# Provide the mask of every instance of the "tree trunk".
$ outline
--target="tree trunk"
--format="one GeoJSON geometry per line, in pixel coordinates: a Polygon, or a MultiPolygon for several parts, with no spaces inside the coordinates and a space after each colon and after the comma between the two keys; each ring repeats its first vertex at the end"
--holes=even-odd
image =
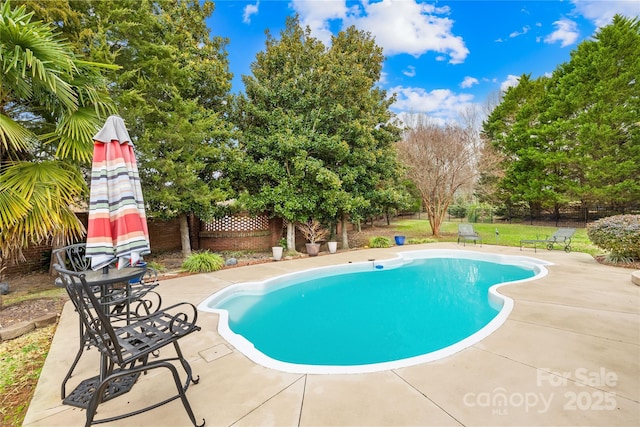
{"type": "Polygon", "coordinates": [[[189,234],[189,229],[188,222],[186,214],[180,214],[179,219],[180,228],[180,232],[182,251],[183,258],[187,259],[186,258],[191,255],[191,246],[189,234]]]}
{"type": "Polygon", "coordinates": [[[342,249],[349,249],[348,235],[347,228],[347,222],[346,215],[343,215],[341,220],[342,244],[342,249]]]}
{"type": "Polygon", "coordinates": [[[296,251],[295,233],[295,225],[292,221],[287,221],[287,250],[290,251],[296,251]]]}

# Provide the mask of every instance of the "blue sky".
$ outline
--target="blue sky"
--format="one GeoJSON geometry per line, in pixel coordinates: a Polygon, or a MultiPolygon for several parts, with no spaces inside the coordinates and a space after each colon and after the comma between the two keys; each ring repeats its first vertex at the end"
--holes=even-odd
{"type": "Polygon", "coordinates": [[[287,16],[298,13],[302,25],[311,27],[313,35],[329,45],[331,35],[351,25],[371,33],[386,56],[380,86],[399,98],[391,109],[397,113],[424,113],[438,121],[456,120],[458,112],[472,105],[484,106],[486,101],[517,82],[517,78],[525,73],[535,78],[550,73],[560,64],[570,59],[570,53],[582,41],[591,37],[599,27],[609,24],[615,12],[631,18],[640,15],[640,0],[576,0],[557,1],[463,0],[428,2],[417,0],[375,0],[355,1],[325,0],[224,0],[215,2],[215,11],[207,22],[212,35],[229,38],[227,48],[231,71],[234,75],[232,92],[236,93],[245,90],[240,76],[251,74],[250,65],[255,59],[256,53],[265,49],[266,28],[278,39],[287,16]]]}

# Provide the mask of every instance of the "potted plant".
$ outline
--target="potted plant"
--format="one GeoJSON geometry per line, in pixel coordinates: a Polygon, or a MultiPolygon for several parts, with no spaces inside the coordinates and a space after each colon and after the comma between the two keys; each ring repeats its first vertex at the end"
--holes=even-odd
{"type": "Polygon", "coordinates": [[[306,245],[306,249],[309,256],[318,256],[320,245],[318,242],[324,240],[329,235],[329,231],[318,221],[314,219],[311,219],[306,222],[300,222],[295,225],[305,237],[307,241],[306,245]]]}
{"type": "Polygon", "coordinates": [[[283,254],[283,250],[286,248],[286,239],[282,238],[279,241],[277,246],[273,246],[272,249],[272,254],[275,261],[277,261],[281,260],[283,254]]]}

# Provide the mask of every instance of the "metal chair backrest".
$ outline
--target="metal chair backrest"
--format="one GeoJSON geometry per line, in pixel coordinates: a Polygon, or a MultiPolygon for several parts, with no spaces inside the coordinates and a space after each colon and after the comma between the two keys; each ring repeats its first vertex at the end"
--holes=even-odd
{"type": "Polygon", "coordinates": [[[84,273],[67,270],[55,263],[54,268],[58,273],[75,308],[85,329],[85,335],[89,342],[116,364],[122,364],[123,360],[122,351],[110,320],[103,307],[103,302],[99,300],[94,291],[86,282],[84,273]]]}
{"type": "Polygon", "coordinates": [[[564,242],[567,240],[572,238],[576,231],[576,229],[574,228],[560,228],[548,239],[557,242],[564,242]]]}
{"type": "Polygon", "coordinates": [[[56,249],[52,251],[52,262],[62,266],[69,267],[71,271],[79,272],[89,270],[91,267],[91,259],[86,257],[86,243],[77,243],[56,249]]]}
{"type": "Polygon", "coordinates": [[[467,223],[462,223],[458,225],[458,231],[459,235],[464,236],[476,236],[477,234],[474,229],[472,225],[467,223]]]}

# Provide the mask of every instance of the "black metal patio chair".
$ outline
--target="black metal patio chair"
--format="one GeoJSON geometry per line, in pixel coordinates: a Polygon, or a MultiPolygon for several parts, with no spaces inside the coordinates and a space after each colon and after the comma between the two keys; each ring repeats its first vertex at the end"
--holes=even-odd
{"type": "MultiPolygon", "coordinates": [[[[155,312],[161,307],[162,301],[161,296],[152,290],[159,285],[157,271],[148,267],[139,279],[122,287],[110,289],[110,296],[100,295],[101,290],[99,286],[91,286],[92,291],[102,299],[108,298],[110,302],[108,314],[111,322],[114,323],[119,320],[128,321],[133,317],[147,316],[155,312]]],[[[91,259],[86,257],[85,253],[86,243],[77,243],[52,250],[52,263],[61,266],[73,272],[82,272],[89,271],[91,267],[91,259]]],[[[61,399],[67,398],[66,385],[71,378],[76,367],[83,353],[91,347],[91,342],[85,331],[84,324],[80,320],[79,329],[80,345],[73,361],[61,385],[61,399]]],[[[65,285],[61,277],[56,277],[55,282],[57,286],[64,287],[65,285]]]]}
{"type": "Polygon", "coordinates": [[[189,417],[194,426],[203,426],[204,422],[197,424],[193,411],[185,393],[191,383],[198,384],[199,377],[193,378],[191,367],[183,355],[178,343],[178,339],[202,329],[196,325],[197,311],[195,305],[188,303],[180,303],[165,308],[147,316],[131,317],[129,321],[117,326],[111,320],[109,314],[109,302],[102,301],[85,279],[85,274],[64,269],[56,264],[55,268],[62,280],[84,327],[86,339],[101,352],[102,365],[106,365],[106,371],[95,377],[85,381],[87,385],[80,391],[85,393],[86,407],[86,426],[93,424],[110,422],[151,410],[176,399],[180,398],[189,417]],[[177,390],[176,394],[159,402],[124,414],[98,420],[94,420],[97,409],[101,402],[129,391],[140,374],[156,368],[164,368],[170,371],[177,390]],[[160,349],[172,344],[176,355],[171,357],[155,357],[150,359],[150,355],[156,356],[160,349]],[[171,362],[179,362],[186,374],[186,380],[182,383],[176,366],[171,362]]]}
{"type": "Polygon", "coordinates": [[[52,252],[52,263],[65,267],[72,271],[85,271],[91,269],[91,259],[86,257],[86,243],[78,243],[54,249],[52,252]]]}

